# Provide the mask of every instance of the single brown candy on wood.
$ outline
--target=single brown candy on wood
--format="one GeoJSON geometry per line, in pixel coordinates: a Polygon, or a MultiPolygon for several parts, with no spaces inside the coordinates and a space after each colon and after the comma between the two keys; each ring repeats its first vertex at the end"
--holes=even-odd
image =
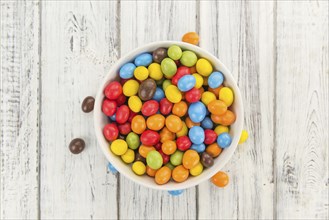
{"type": "Polygon", "coordinates": [[[83,151],[85,147],[85,143],[83,139],[79,138],[76,138],[72,140],[69,145],[69,150],[74,154],[78,154],[82,152],[83,151]]]}
{"type": "Polygon", "coordinates": [[[94,107],[95,99],[93,97],[89,96],[85,98],[82,103],[81,107],[83,112],[88,113],[92,111],[93,111],[94,107]]]}
{"type": "Polygon", "coordinates": [[[153,96],[156,90],[156,84],[154,80],[152,79],[147,79],[140,84],[139,88],[138,95],[142,101],[147,101],[153,98],[153,96]]]}

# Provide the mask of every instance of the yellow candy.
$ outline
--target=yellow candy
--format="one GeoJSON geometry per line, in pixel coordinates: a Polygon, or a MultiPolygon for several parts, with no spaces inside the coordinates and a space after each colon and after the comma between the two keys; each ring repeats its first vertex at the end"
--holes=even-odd
{"type": "Polygon", "coordinates": [[[148,78],[149,72],[149,71],[146,67],[142,66],[138,66],[134,71],[134,75],[136,79],[140,80],[144,80],[148,78]]]}
{"type": "Polygon", "coordinates": [[[185,122],[183,120],[182,122],[183,126],[181,130],[175,134],[177,135],[175,136],[179,137],[187,135],[188,131],[188,129],[185,122]]]}
{"type": "Polygon", "coordinates": [[[241,144],[245,142],[248,138],[248,132],[245,130],[243,130],[240,137],[239,144],[241,144]]]}
{"type": "Polygon", "coordinates": [[[233,92],[230,88],[226,87],[225,87],[221,88],[221,89],[219,93],[219,99],[225,102],[225,103],[228,107],[231,106],[234,100],[234,96],[233,92]]]}
{"type": "Polygon", "coordinates": [[[216,126],[215,130],[214,130],[217,135],[221,134],[222,133],[227,132],[228,133],[229,132],[229,128],[227,126],[219,125],[217,126],[216,126]]]}
{"type": "Polygon", "coordinates": [[[123,86],[123,93],[124,95],[129,97],[137,94],[139,88],[139,84],[138,81],[131,79],[126,82],[125,83],[123,86]]]}
{"type": "Polygon", "coordinates": [[[194,87],[197,88],[201,88],[203,84],[203,78],[200,74],[196,73],[194,73],[193,76],[195,77],[196,81],[196,83],[194,87]]]}
{"type": "Polygon", "coordinates": [[[125,154],[122,155],[121,158],[124,162],[128,164],[133,162],[135,158],[135,154],[133,150],[132,149],[128,149],[125,154]]]}
{"type": "Polygon", "coordinates": [[[209,61],[205,59],[202,58],[198,60],[196,64],[196,69],[199,74],[203,76],[208,76],[212,73],[213,69],[213,68],[209,61]]]}
{"type": "Polygon", "coordinates": [[[118,140],[114,140],[110,146],[111,151],[115,154],[115,155],[120,156],[126,153],[126,152],[128,148],[128,147],[127,143],[123,140],[121,139],[116,139],[118,140]]]}
{"type": "Polygon", "coordinates": [[[215,94],[214,94],[211,92],[207,91],[203,93],[201,99],[201,100],[206,106],[211,102],[215,100],[216,100],[216,98],[215,94]]]}
{"type": "Polygon", "coordinates": [[[142,102],[139,97],[134,95],[135,96],[131,96],[128,100],[128,105],[131,110],[136,113],[140,112],[142,107],[142,102]]]}
{"type": "Polygon", "coordinates": [[[189,170],[191,175],[193,176],[197,176],[201,174],[203,170],[203,167],[201,163],[199,162],[198,164],[189,170]]]}
{"type": "Polygon", "coordinates": [[[177,87],[173,85],[169,85],[165,90],[165,95],[168,100],[173,103],[177,103],[181,101],[182,97],[182,94],[181,93],[177,87]]]}
{"type": "Polygon", "coordinates": [[[132,168],[133,172],[138,175],[143,175],[146,171],[146,167],[144,163],[140,161],[137,161],[133,163],[132,168]]]}
{"type": "Polygon", "coordinates": [[[156,63],[153,63],[149,65],[148,69],[150,77],[151,78],[155,80],[159,80],[163,78],[163,75],[160,64],[156,63]]]}

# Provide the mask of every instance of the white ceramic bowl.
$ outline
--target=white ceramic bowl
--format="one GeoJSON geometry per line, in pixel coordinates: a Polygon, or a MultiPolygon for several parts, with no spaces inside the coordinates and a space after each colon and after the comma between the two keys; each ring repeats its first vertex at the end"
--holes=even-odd
{"type": "Polygon", "coordinates": [[[187,43],[175,41],[160,41],[158,42],[153,42],[138,48],[125,55],[120,59],[116,63],[110,70],[104,79],[100,86],[96,97],[94,109],[94,125],[97,139],[102,151],[110,163],[123,175],[135,182],[144,186],[160,190],[178,190],[188,188],[196,185],[211,178],[216,173],[221,170],[233,155],[238,143],[242,130],[244,118],[244,114],[243,105],[239,88],[237,86],[236,82],[229,71],[220,60],[202,48],[187,43]],[[178,183],[171,181],[163,185],[157,185],[154,181],[154,179],[146,175],[140,176],[135,175],[132,170],[130,165],[125,164],[120,157],[114,155],[110,150],[108,141],[104,137],[102,132],[103,128],[108,122],[108,118],[102,112],[101,107],[104,96],[103,91],[108,83],[118,78],[119,69],[125,63],[133,61],[136,56],[145,52],[151,52],[160,47],[164,47],[167,48],[174,44],[179,46],[184,50],[190,50],[195,52],[200,57],[206,58],[212,63],[214,70],[218,70],[222,72],[225,78],[224,85],[233,89],[235,99],[232,107],[233,111],[236,115],[236,121],[230,128],[230,134],[232,137],[232,144],[222,152],[214,161],[214,165],[210,168],[204,169],[203,173],[195,178],[191,176],[184,182],[178,183]]]}

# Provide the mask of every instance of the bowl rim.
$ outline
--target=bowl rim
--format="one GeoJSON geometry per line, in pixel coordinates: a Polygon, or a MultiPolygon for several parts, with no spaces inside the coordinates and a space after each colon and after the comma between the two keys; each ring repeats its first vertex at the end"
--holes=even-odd
{"type": "MultiPolygon", "coordinates": [[[[118,171],[118,172],[134,182],[153,189],[162,190],[181,190],[195,186],[211,178],[216,173],[222,169],[232,157],[237,147],[240,136],[242,131],[244,118],[244,110],[240,90],[238,87],[236,82],[228,68],[216,57],[205,49],[188,43],[177,41],[155,41],[139,47],[121,56],[110,69],[100,84],[95,100],[94,111],[94,127],[98,144],[107,159],[118,171]],[[177,45],[185,49],[190,50],[198,54],[202,54],[202,57],[206,57],[207,60],[211,60],[212,65],[214,66],[214,60],[220,67],[220,71],[224,74],[225,81],[229,81],[230,87],[234,93],[234,102],[240,107],[235,110],[236,116],[236,120],[234,123],[236,134],[233,136],[231,145],[224,150],[226,157],[222,158],[218,165],[212,167],[207,173],[203,173],[199,176],[195,177],[195,181],[189,180],[182,183],[166,184],[162,185],[150,184],[145,181],[141,180],[141,176],[131,175],[123,170],[121,166],[130,166],[121,161],[121,164],[118,164],[117,160],[113,159],[113,157],[117,157],[110,152],[109,148],[109,144],[103,135],[103,127],[99,125],[104,116],[101,110],[101,105],[104,98],[105,97],[103,91],[109,81],[113,80],[113,72],[118,71],[123,64],[131,61],[131,59],[137,55],[148,51],[149,48],[167,47],[174,44],[177,45]]],[[[118,77],[118,72],[116,74],[118,77]]]]}

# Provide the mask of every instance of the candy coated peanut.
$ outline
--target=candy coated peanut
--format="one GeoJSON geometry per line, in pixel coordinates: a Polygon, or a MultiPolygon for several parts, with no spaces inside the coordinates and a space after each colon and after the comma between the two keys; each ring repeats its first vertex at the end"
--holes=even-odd
{"type": "Polygon", "coordinates": [[[182,129],[183,125],[181,120],[178,116],[174,115],[169,115],[166,119],[165,123],[167,128],[168,128],[168,130],[174,133],[178,132],[182,129]]]}
{"type": "Polygon", "coordinates": [[[183,153],[183,152],[177,150],[175,153],[170,156],[170,161],[172,165],[177,166],[181,164],[182,163],[183,153]]]}
{"type": "Polygon", "coordinates": [[[128,145],[127,144],[124,140],[118,139],[116,140],[115,140],[111,143],[110,147],[112,152],[116,155],[120,156],[126,153],[127,149],[128,149],[128,145]]]}
{"type": "Polygon", "coordinates": [[[181,101],[182,99],[182,95],[178,88],[177,87],[173,85],[169,85],[165,90],[165,95],[168,100],[173,103],[177,103],[181,101]]]}
{"type": "Polygon", "coordinates": [[[219,94],[219,99],[225,102],[228,107],[231,106],[234,100],[234,95],[232,90],[228,87],[224,87],[220,89],[219,94]]]}
{"type": "Polygon", "coordinates": [[[203,58],[201,58],[197,61],[196,66],[197,72],[201,75],[206,77],[210,75],[212,73],[213,69],[213,68],[209,61],[203,58]]]}
{"type": "Polygon", "coordinates": [[[123,88],[123,93],[124,95],[129,97],[137,94],[137,93],[139,89],[139,83],[135,80],[132,79],[128,80],[128,81],[124,83],[123,88]]]}
{"type": "Polygon", "coordinates": [[[178,132],[176,134],[177,138],[183,136],[187,135],[188,131],[188,129],[185,122],[183,121],[182,120],[182,125],[183,125],[182,129],[178,132]]]}
{"type": "Polygon", "coordinates": [[[223,115],[227,110],[227,106],[224,101],[218,100],[214,100],[212,101],[207,105],[209,112],[215,115],[223,115]]]}
{"type": "Polygon", "coordinates": [[[197,57],[195,53],[191,51],[184,51],[182,54],[182,55],[180,59],[180,63],[184,65],[184,66],[191,67],[195,65],[197,61],[197,57]]]}
{"type": "Polygon", "coordinates": [[[147,165],[146,168],[146,172],[148,176],[153,177],[156,175],[157,170],[155,170],[151,168],[147,165]]]}
{"type": "Polygon", "coordinates": [[[217,172],[211,179],[212,183],[219,187],[225,187],[229,182],[229,178],[227,174],[221,171],[217,172]]]}
{"type": "Polygon", "coordinates": [[[197,165],[199,163],[200,159],[199,154],[194,150],[188,150],[184,153],[182,161],[183,165],[186,169],[191,169],[197,165]]]}
{"type": "Polygon", "coordinates": [[[179,182],[183,182],[187,179],[189,175],[189,171],[182,165],[178,165],[180,166],[175,167],[172,172],[172,177],[174,181],[179,182]]]}
{"type": "Polygon", "coordinates": [[[137,161],[133,163],[132,168],[133,172],[138,175],[142,175],[145,174],[146,168],[145,164],[144,163],[140,161],[137,161]]]}
{"type": "Polygon", "coordinates": [[[156,149],[152,146],[149,146],[141,145],[138,150],[139,154],[144,158],[146,158],[149,152],[154,150],[156,149]]]}
{"type": "Polygon", "coordinates": [[[185,34],[184,34],[182,38],[182,41],[188,43],[195,45],[198,45],[199,41],[199,35],[195,32],[189,32],[185,34]]]}
{"type": "Polygon", "coordinates": [[[187,111],[188,107],[186,103],[187,102],[181,101],[179,102],[174,104],[173,106],[172,113],[177,116],[180,117],[186,116],[185,115],[187,111]]]}
{"type": "Polygon", "coordinates": [[[128,105],[131,110],[136,113],[140,112],[140,111],[142,107],[142,102],[139,97],[134,95],[134,96],[129,97],[128,101],[128,105]]]}
{"type": "Polygon", "coordinates": [[[163,77],[163,75],[160,64],[157,63],[153,63],[149,65],[148,70],[150,78],[151,78],[155,80],[161,80],[163,77]]]}
{"type": "Polygon", "coordinates": [[[198,164],[189,170],[190,174],[193,176],[197,176],[201,174],[203,170],[203,166],[199,161],[198,164]]]}
{"type": "Polygon", "coordinates": [[[156,115],[153,115],[149,117],[148,118],[146,122],[147,127],[152,130],[157,131],[161,130],[164,126],[165,122],[165,117],[163,115],[159,114],[154,114],[156,115]]]}
{"type": "Polygon", "coordinates": [[[163,160],[161,155],[158,151],[154,150],[148,153],[146,158],[147,164],[150,168],[157,170],[157,169],[161,168],[162,164],[163,164],[163,160]]]}
{"type": "Polygon", "coordinates": [[[233,124],[236,118],[234,113],[232,111],[228,110],[223,114],[221,115],[217,115],[211,114],[211,117],[212,121],[218,124],[224,125],[227,126],[233,124]]]}
{"type": "Polygon", "coordinates": [[[161,68],[162,72],[165,76],[165,77],[169,79],[172,78],[175,73],[176,73],[177,69],[176,63],[170,58],[164,58],[161,63],[161,68]]]}
{"type": "Polygon", "coordinates": [[[229,132],[229,128],[227,126],[219,125],[217,126],[216,126],[215,130],[214,130],[217,135],[221,134],[222,133],[227,132],[228,133],[229,132]]]}
{"type": "Polygon", "coordinates": [[[206,106],[211,102],[215,100],[216,100],[216,96],[211,92],[207,91],[203,93],[202,92],[201,100],[206,106]]]}
{"type": "Polygon", "coordinates": [[[149,75],[149,70],[144,66],[138,66],[134,71],[134,77],[139,80],[141,81],[147,79],[149,75]]]}
{"type": "Polygon", "coordinates": [[[173,45],[169,47],[167,53],[169,57],[173,60],[179,60],[181,58],[182,54],[182,50],[179,46],[175,45],[173,45]]]}
{"type": "Polygon", "coordinates": [[[196,73],[193,73],[195,74],[191,74],[195,77],[196,81],[195,86],[194,87],[198,89],[202,87],[203,83],[203,78],[200,74],[196,73]]]}
{"type": "Polygon", "coordinates": [[[167,165],[161,168],[156,172],[155,177],[155,182],[160,185],[162,185],[166,183],[170,180],[172,171],[171,170],[168,166],[169,166],[171,165],[168,165],[169,163],[167,165]]]}
{"type": "Polygon", "coordinates": [[[127,135],[126,140],[127,143],[129,148],[133,150],[137,149],[138,148],[140,144],[140,140],[138,135],[133,132],[131,132],[127,135]]]}
{"type": "Polygon", "coordinates": [[[160,132],[160,142],[163,143],[168,140],[174,140],[175,138],[175,134],[170,131],[169,130],[167,127],[164,127],[160,132]]]}
{"type": "Polygon", "coordinates": [[[177,149],[176,142],[175,142],[171,140],[168,140],[164,142],[161,147],[162,151],[166,154],[169,155],[173,154],[176,150],[177,149]]]}
{"type": "Polygon", "coordinates": [[[133,150],[129,149],[124,153],[126,154],[121,155],[121,159],[126,163],[128,164],[133,162],[135,158],[135,152],[133,150]]]}
{"type": "Polygon", "coordinates": [[[131,128],[133,132],[137,134],[141,134],[145,131],[146,127],[146,125],[144,117],[140,115],[135,115],[137,116],[133,117],[131,124],[131,128]]]}
{"type": "Polygon", "coordinates": [[[245,142],[248,138],[248,132],[246,130],[242,130],[242,132],[239,140],[239,144],[241,144],[245,142]]]}
{"type": "Polygon", "coordinates": [[[214,144],[210,144],[206,149],[206,152],[211,156],[214,158],[219,156],[222,151],[222,150],[217,143],[212,143],[214,144]]]}

